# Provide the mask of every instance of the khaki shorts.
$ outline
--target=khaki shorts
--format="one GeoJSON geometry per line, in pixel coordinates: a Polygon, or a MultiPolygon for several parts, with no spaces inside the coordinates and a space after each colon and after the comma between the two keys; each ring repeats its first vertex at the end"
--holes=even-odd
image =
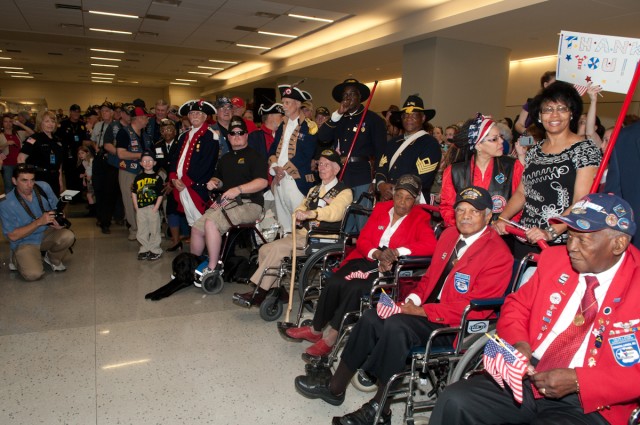
{"type": "Polygon", "coordinates": [[[225,206],[224,209],[229,219],[226,218],[221,209],[209,209],[194,223],[192,227],[204,233],[205,220],[210,220],[215,223],[221,235],[223,235],[229,230],[232,225],[247,224],[254,223],[259,219],[262,212],[262,207],[245,199],[241,205],[232,202],[225,206]]]}

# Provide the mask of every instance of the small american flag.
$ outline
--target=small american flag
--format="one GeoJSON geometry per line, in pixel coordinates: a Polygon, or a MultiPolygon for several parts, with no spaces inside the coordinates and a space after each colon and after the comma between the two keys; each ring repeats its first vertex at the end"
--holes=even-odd
{"type": "Polygon", "coordinates": [[[224,207],[230,203],[230,200],[224,198],[220,201],[222,202],[217,202],[217,201],[211,204],[210,209],[215,210],[219,209],[224,207]]]}
{"type": "Polygon", "coordinates": [[[383,291],[380,296],[376,309],[377,313],[380,318],[385,319],[395,314],[401,313],[401,308],[383,291]]]}
{"type": "Polygon", "coordinates": [[[376,268],[365,272],[363,271],[355,271],[351,273],[345,277],[346,280],[359,279],[367,279],[370,275],[370,274],[378,271],[378,269],[376,268]]]}
{"type": "Polygon", "coordinates": [[[511,388],[514,398],[518,403],[522,403],[523,399],[523,378],[527,370],[527,366],[528,362],[527,358],[512,346],[496,335],[495,337],[490,337],[484,349],[483,360],[483,364],[485,369],[503,389],[505,383],[511,388]]]}
{"type": "Polygon", "coordinates": [[[574,84],[574,87],[580,96],[582,96],[587,92],[588,88],[588,86],[574,84]]]}

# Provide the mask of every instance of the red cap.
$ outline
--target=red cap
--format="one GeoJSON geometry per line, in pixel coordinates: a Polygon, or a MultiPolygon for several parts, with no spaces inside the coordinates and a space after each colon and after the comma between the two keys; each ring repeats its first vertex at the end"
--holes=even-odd
{"type": "Polygon", "coordinates": [[[245,103],[243,99],[239,97],[235,96],[231,98],[231,102],[234,107],[240,108],[245,107],[245,103]]]}

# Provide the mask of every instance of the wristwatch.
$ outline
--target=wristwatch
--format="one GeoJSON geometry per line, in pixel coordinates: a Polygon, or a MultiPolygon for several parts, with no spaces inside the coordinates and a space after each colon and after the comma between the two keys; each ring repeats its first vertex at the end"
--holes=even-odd
{"type": "Polygon", "coordinates": [[[559,236],[559,235],[553,226],[549,225],[545,230],[549,233],[551,237],[550,241],[552,241],[558,238],[559,236]]]}

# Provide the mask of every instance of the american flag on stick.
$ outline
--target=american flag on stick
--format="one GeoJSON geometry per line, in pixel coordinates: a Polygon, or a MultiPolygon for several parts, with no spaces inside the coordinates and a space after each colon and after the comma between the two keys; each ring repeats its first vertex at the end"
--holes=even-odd
{"type": "Polygon", "coordinates": [[[582,96],[587,92],[588,88],[588,86],[576,84],[574,84],[574,87],[580,96],[582,96]]]}
{"type": "Polygon", "coordinates": [[[384,290],[382,290],[376,309],[378,316],[382,319],[386,319],[392,315],[397,314],[401,312],[401,308],[388,296],[384,290]]]}
{"type": "Polygon", "coordinates": [[[365,271],[360,271],[358,270],[353,272],[346,276],[345,277],[346,280],[359,279],[367,279],[370,275],[370,274],[379,271],[377,270],[379,269],[375,268],[374,269],[364,272],[365,271]]]}
{"type": "Polygon", "coordinates": [[[523,399],[523,378],[527,370],[528,359],[516,349],[497,335],[493,336],[486,334],[489,339],[484,349],[483,360],[483,364],[485,369],[503,389],[505,387],[505,383],[511,388],[514,398],[518,403],[522,403],[523,399]]]}

